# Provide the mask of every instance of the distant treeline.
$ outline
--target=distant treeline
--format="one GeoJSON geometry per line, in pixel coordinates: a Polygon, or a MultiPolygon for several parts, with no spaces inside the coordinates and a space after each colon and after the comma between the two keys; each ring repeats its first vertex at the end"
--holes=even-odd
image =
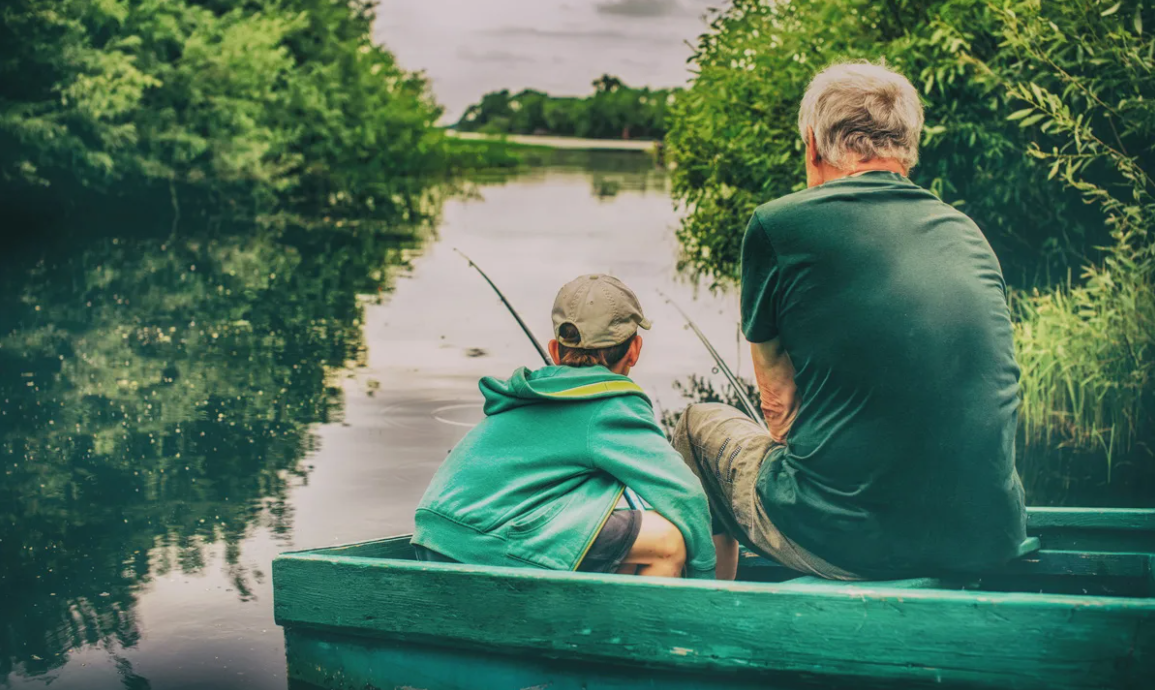
{"type": "Polygon", "coordinates": [[[630,88],[615,76],[604,75],[593,82],[594,93],[586,97],[557,97],[529,89],[511,95],[508,89],[485,94],[480,102],[469,107],[454,127],[461,131],[500,134],[542,134],[607,139],[660,139],[665,136],[668,111],[681,89],[630,88]]]}
{"type": "Polygon", "coordinates": [[[460,148],[432,126],[441,113],[421,76],[400,69],[389,51],[371,40],[374,0],[251,0],[241,3],[219,0],[6,0],[0,19],[0,194],[9,203],[32,196],[42,209],[81,196],[105,196],[153,184],[191,186],[222,195],[321,208],[326,215],[404,210],[426,178],[461,164],[460,148]]]}

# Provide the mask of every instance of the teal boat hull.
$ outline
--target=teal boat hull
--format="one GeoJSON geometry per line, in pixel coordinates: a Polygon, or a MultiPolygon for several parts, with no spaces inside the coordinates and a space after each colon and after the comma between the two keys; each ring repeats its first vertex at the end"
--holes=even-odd
{"type": "Polygon", "coordinates": [[[323,688],[605,688],[885,687],[1086,688],[1147,688],[1155,674],[1155,579],[1150,538],[1155,534],[1155,511],[1031,510],[1032,529],[1042,547],[1000,570],[979,575],[865,583],[839,583],[801,578],[772,562],[745,554],[738,582],[706,582],[414,562],[406,537],[280,555],[273,566],[276,617],[285,629],[289,677],[323,688]]]}
{"type": "Polygon", "coordinates": [[[810,690],[815,682],[795,681],[787,678],[769,682],[765,675],[744,677],[740,674],[689,674],[683,671],[623,665],[602,664],[490,653],[474,650],[415,644],[392,644],[362,637],[289,629],[285,634],[289,677],[312,688],[339,690],[407,689],[416,690],[698,690],[708,687],[723,687],[729,690],[810,690]]]}

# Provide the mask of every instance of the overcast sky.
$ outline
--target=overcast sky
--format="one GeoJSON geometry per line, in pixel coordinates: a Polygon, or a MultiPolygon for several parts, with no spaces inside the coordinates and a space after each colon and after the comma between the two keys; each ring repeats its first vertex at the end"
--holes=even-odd
{"type": "Polygon", "coordinates": [[[504,88],[534,88],[557,95],[583,95],[593,91],[589,83],[605,72],[618,76],[630,85],[660,87],[683,85],[688,78],[686,60],[691,50],[686,42],[694,42],[705,26],[702,16],[707,8],[722,5],[725,0],[379,0],[376,37],[395,53],[404,69],[425,71],[440,102],[447,108],[446,120],[455,121],[467,105],[477,101],[483,93],[504,88]]]}

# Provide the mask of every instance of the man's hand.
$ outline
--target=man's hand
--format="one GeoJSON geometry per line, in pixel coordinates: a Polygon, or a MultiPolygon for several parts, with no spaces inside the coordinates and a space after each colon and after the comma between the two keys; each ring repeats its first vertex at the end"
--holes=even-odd
{"type": "Polygon", "coordinates": [[[755,372],[761,400],[761,408],[772,438],[783,444],[797,413],[799,402],[796,396],[795,371],[788,354],[782,346],[779,338],[767,342],[750,344],[755,372]]]}

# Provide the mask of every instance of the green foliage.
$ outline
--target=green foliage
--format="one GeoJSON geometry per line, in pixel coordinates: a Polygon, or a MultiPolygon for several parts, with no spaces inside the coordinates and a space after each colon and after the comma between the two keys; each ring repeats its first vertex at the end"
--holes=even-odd
{"type": "Polygon", "coordinates": [[[13,0],[0,11],[0,183],[13,192],[31,186],[52,186],[59,197],[74,189],[112,190],[123,184],[152,180],[203,185],[222,192],[256,190],[260,196],[324,206],[327,213],[406,208],[427,175],[443,171],[450,153],[442,135],[431,127],[440,113],[422,78],[399,69],[389,51],[371,42],[372,4],[369,0],[253,0],[244,4],[187,0],[13,0]]]}
{"type": "Polygon", "coordinates": [[[524,161],[523,155],[526,150],[540,148],[515,144],[507,141],[490,139],[466,139],[449,137],[446,142],[450,172],[469,173],[475,176],[479,171],[498,170],[516,174],[516,169],[523,165],[524,161]]]}
{"type": "Polygon", "coordinates": [[[741,235],[755,206],[796,189],[804,179],[800,143],[795,124],[798,104],[810,75],[832,55],[848,54],[851,45],[870,43],[862,34],[868,22],[861,20],[860,11],[871,11],[869,2],[826,3],[809,1],[764,4],[753,0],[737,0],[731,7],[712,16],[708,33],[701,36],[692,59],[699,75],[672,107],[666,157],[672,164],[672,194],[688,211],[678,232],[685,267],[723,283],[737,276],[741,235]]]}
{"type": "Polygon", "coordinates": [[[777,3],[737,0],[730,8],[714,15],[693,56],[699,76],[672,108],[667,157],[673,164],[673,194],[688,211],[679,230],[685,267],[725,285],[735,279],[741,235],[755,206],[804,186],[801,138],[797,132],[797,108],[809,79],[826,64],[841,60],[882,60],[911,77],[924,94],[927,118],[920,163],[911,177],[974,217],[997,247],[1009,275],[1023,282],[1045,281],[1048,274],[1091,249],[1105,235],[1086,235],[1086,229],[1102,221],[1100,213],[1082,204],[1076,192],[1046,183],[1047,168],[1022,155],[1031,135],[1004,117],[1014,110],[1011,97],[978,63],[1011,73],[1022,68],[1001,44],[1001,23],[989,0],[850,0],[777,3]],[[1040,251],[1052,259],[1038,262],[1040,251]]]}
{"type": "Polygon", "coordinates": [[[662,138],[666,132],[666,116],[680,89],[631,88],[614,76],[604,75],[592,83],[596,91],[586,98],[554,97],[535,90],[525,90],[513,95],[507,90],[486,93],[480,102],[469,107],[454,127],[458,130],[497,134],[544,134],[609,139],[640,138],[662,138]]]}
{"type": "Polygon", "coordinates": [[[667,140],[674,196],[687,209],[679,234],[685,267],[724,286],[736,279],[741,235],[754,206],[804,186],[802,143],[796,130],[797,106],[813,73],[830,62],[848,59],[884,60],[909,76],[923,94],[928,118],[919,163],[911,177],[974,217],[996,246],[1011,282],[1046,285],[1073,266],[1089,262],[1082,280],[1017,298],[1019,359],[1024,368],[1024,424],[1028,439],[1058,440],[1080,447],[1099,444],[1110,458],[1114,450],[1152,442],[1155,339],[1151,181],[1146,165],[1155,158],[1155,75],[1152,4],[1138,1],[1075,0],[1060,3],[1035,0],[860,0],[769,2],[740,0],[714,15],[693,56],[699,76],[673,107],[667,140]]]}
{"type": "Polygon", "coordinates": [[[1034,142],[1026,153],[1047,165],[1050,176],[1080,193],[1086,202],[1102,210],[1114,241],[1101,261],[1083,267],[1082,283],[1070,282],[1050,291],[1035,291],[1018,299],[1017,356],[1024,370],[1023,413],[1028,441],[1063,442],[1076,447],[1101,447],[1110,464],[1117,454],[1140,443],[1150,455],[1155,437],[1155,185],[1149,167],[1155,152],[1155,37],[1142,34],[1143,12],[1141,3],[1076,2],[1045,6],[1037,0],[1010,4],[1000,9],[1008,49],[1014,51],[1030,79],[1000,78],[1000,84],[1024,106],[1008,117],[1051,143],[1034,142]]]}

